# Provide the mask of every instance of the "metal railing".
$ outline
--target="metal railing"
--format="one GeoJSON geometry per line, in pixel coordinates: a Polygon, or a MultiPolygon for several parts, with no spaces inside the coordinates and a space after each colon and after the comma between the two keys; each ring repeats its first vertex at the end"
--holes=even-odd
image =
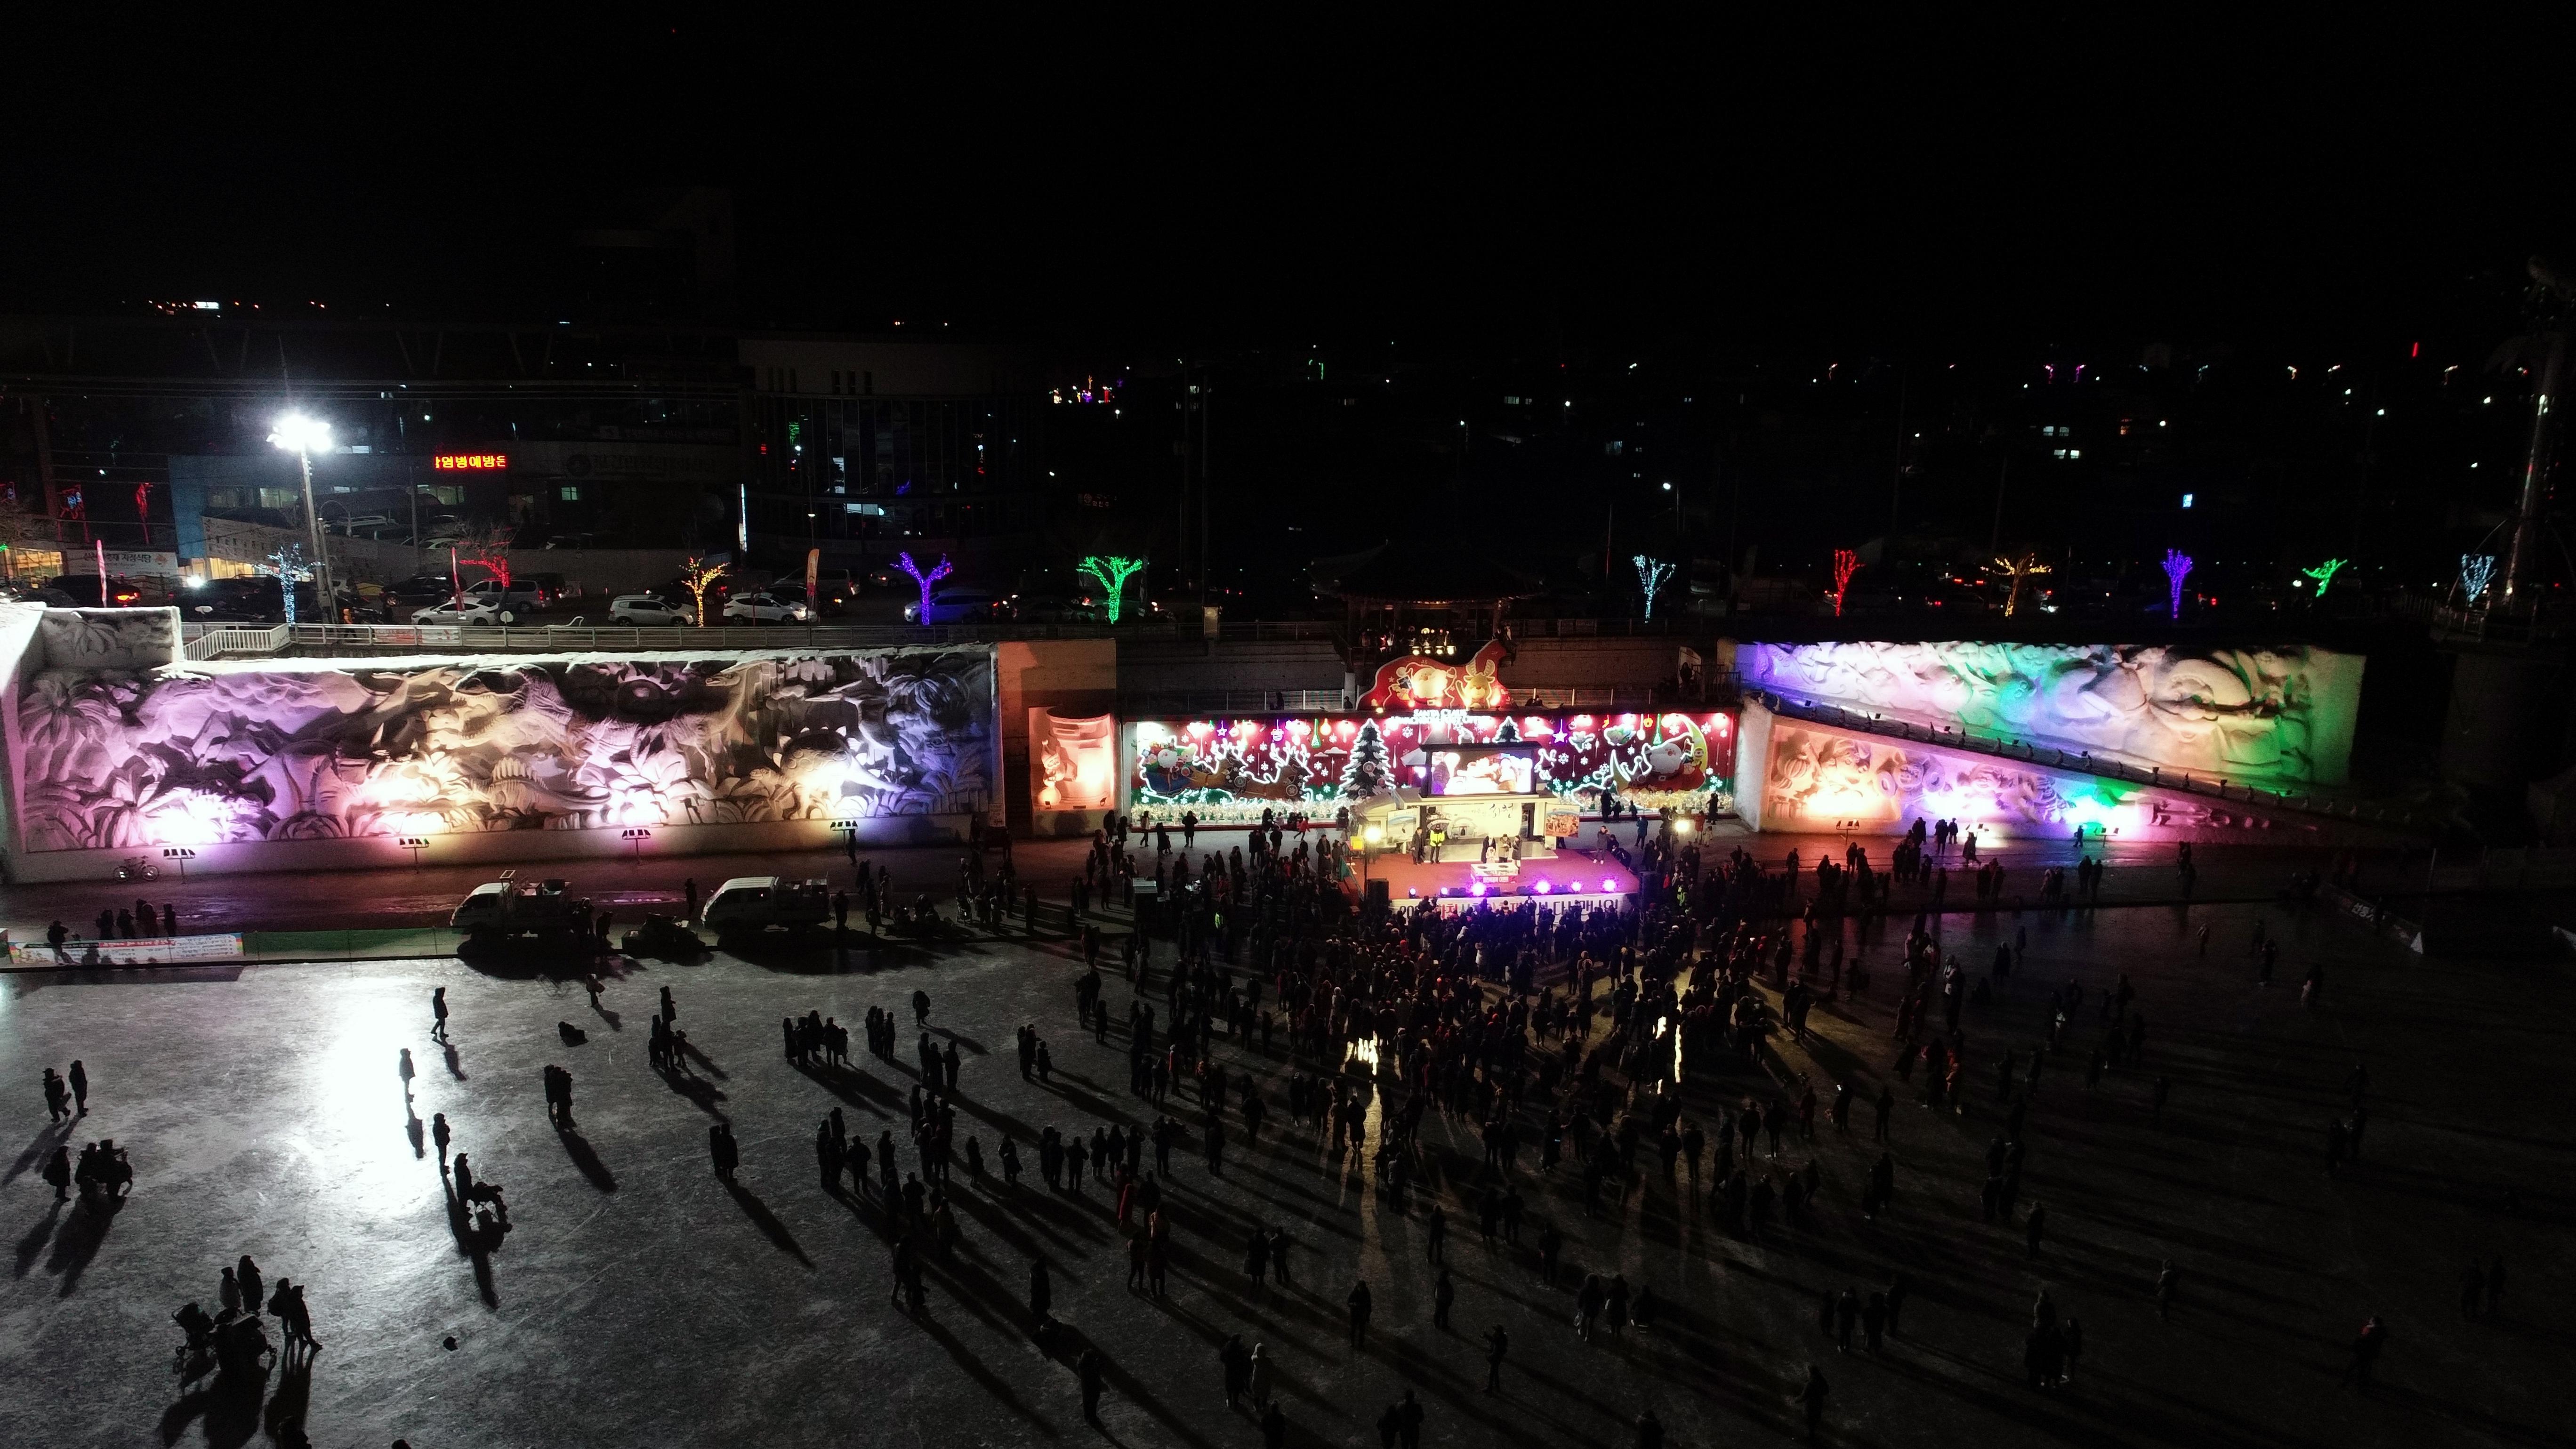
{"type": "Polygon", "coordinates": [[[2417,817],[2414,813],[2310,788],[2299,794],[2185,772],[2167,773],[2157,766],[2142,767],[2121,760],[2030,743],[2002,736],[1980,736],[1962,727],[1927,726],[1814,701],[1794,701],[1769,690],[1752,692],[1772,713],[1803,720],[2134,783],[2160,789],[2356,822],[2407,828],[2428,828],[2441,822],[2417,817]]]}
{"type": "Polygon", "coordinates": [[[291,626],[281,625],[270,627],[194,626],[202,631],[186,638],[183,647],[184,656],[191,661],[203,662],[230,655],[262,656],[275,654],[287,647],[291,626]]]}

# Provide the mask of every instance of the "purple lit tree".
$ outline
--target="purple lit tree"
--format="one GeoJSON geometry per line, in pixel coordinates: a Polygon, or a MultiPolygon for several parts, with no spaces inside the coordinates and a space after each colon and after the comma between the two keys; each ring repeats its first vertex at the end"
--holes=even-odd
{"type": "Polygon", "coordinates": [[[936,566],[925,572],[915,561],[907,549],[898,556],[898,565],[905,573],[914,578],[918,586],[920,598],[917,622],[927,625],[932,622],[932,604],[934,585],[955,570],[945,554],[936,566]]]}
{"type": "Polygon", "coordinates": [[[2180,604],[2187,576],[2194,570],[2194,561],[2190,556],[2179,551],[2169,549],[2161,565],[2169,581],[2169,609],[2171,617],[2178,620],[2180,604]]]}

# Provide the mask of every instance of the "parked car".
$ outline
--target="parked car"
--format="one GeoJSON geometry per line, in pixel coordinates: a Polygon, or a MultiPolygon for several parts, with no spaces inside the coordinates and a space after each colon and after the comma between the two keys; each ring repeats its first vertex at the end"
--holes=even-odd
{"type": "Polygon", "coordinates": [[[547,601],[539,585],[524,579],[515,579],[505,587],[498,580],[486,579],[466,587],[465,597],[468,602],[483,601],[491,604],[502,613],[501,623],[508,624],[523,622],[525,616],[531,616],[544,607],[547,601]]]}
{"type": "Polygon", "coordinates": [[[919,601],[906,605],[904,615],[907,622],[931,624],[969,623],[1006,619],[1011,615],[1010,600],[988,590],[969,588],[940,590],[930,598],[929,618],[922,618],[923,609],[919,601]]]}
{"type": "Polygon", "coordinates": [[[613,623],[638,626],[686,625],[695,623],[694,606],[686,601],[674,601],[651,594],[628,594],[616,597],[611,604],[610,618],[613,623]]]}
{"type": "Polygon", "coordinates": [[[802,601],[763,592],[740,595],[728,600],[722,613],[725,620],[753,623],[807,622],[813,617],[811,608],[802,601]]]}
{"type": "Polygon", "coordinates": [[[426,573],[406,578],[385,586],[384,593],[402,603],[421,604],[449,597],[456,589],[456,582],[450,575],[442,573],[426,573]]]}
{"type": "Polygon", "coordinates": [[[410,621],[415,624],[470,624],[477,625],[506,624],[514,621],[498,602],[469,595],[462,602],[447,600],[414,611],[410,621]]]}
{"type": "Polygon", "coordinates": [[[388,514],[371,513],[338,520],[324,518],[325,533],[350,536],[373,536],[377,530],[397,528],[399,522],[388,514]]]}
{"type": "Polygon", "coordinates": [[[147,591],[138,581],[122,576],[108,575],[103,592],[100,576],[95,573],[63,575],[44,586],[65,594],[79,607],[130,607],[142,601],[147,591]]]}

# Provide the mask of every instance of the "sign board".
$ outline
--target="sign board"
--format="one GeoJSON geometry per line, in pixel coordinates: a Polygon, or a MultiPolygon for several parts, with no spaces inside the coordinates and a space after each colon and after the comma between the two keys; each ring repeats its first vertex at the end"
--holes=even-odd
{"type": "Polygon", "coordinates": [[[508,466],[508,454],[501,452],[481,453],[439,453],[433,455],[433,470],[438,471],[506,471],[508,466]]]}
{"type": "Polygon", "coordinates": [[[244,954],[243,937],[237,934],[95,941],[66,941],[63,960],[58,961],[49,943],[10,942],[10,958],[13,965],[105,964],[122,965],[157,964],[239,958],[244,954]]]}
{"type": "Polygon", "coordinates": [[[1389,811],[1384,818],[1383,832],[1386,842],[1392,846],[1400,847],[1409,842],[1420,826],[1420,811],[1416,807],[1389,811]]]}
{"type": "Polygon", "coordinates": [[[1580,832],[1581,816],[1579,809],[1570,805],[1549,804],[1545,810],[1542,821],[1541,835],[1555,838],[1569,838],[1580,832]]]}
{"type": "Polygon", "coordinates": [[[110,576],[179,578],[181,573],[178,555],[174,552],[151,550],[104,550],[103,559],[110,576]]]}

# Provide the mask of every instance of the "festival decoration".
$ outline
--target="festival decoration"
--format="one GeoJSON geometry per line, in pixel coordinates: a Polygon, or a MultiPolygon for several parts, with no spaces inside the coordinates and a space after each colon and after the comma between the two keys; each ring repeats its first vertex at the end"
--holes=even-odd
{"type": "Polygon", "coordinates": [[[2475,607],[2489,587],[2497,562],[2496,556],[2485,554],[2463,554],[2460,560],[2459,586],[2464,607],[2475,607]]]}
{"type": "Polygon", "coordinates": [[[897,561],[900,568],[915,580],[919,591],[918,623],[929,625],[932,621],[934,585],[954,571],[954,566],[944,554],[936,566],[926,572],[916,563],[908,550],[900,554],[897,561]]]}
{"type": "Polygon", "coordinates": [[[1832,596],[1834,617],[1842,616],[1848,584],[1862,563],[1855,551],[1837,547],[1832,554],[1834,586],[1832,596]]]}
{"type": "Polygon", "coordinates": [[[1059,718],[1043,706],[1029,709],[1033,798],[1036,809],[1077,811],[1110,809],[1114,806],[1117,757],[1113,718],[1105,715],[1093,718],[1059,718]]]}
{"type": "Polygon", "coordinates": [[[2300,573],[2316,583],[2315,598],[2322,599],[2326,594],[2333,578],[2346,564],[2348,560],[2337,558],[2330,558],[2319,565],[2301,569],[2300,573]]]}
{"type": "Polygon", "coordinates": [[[2339,784],[2346,776],[2365,663],[2360,656],[2300,645],[2253,648],[2015,643],[1854,641],[1800,644],[1740,643],[1736,662],[1746,688],[1928,726],[1942,726],[2025,745],[2107,757],[2131,766],[2273,784],[2339,784]]]}
{"type": "Polygon", "coordinates": [[[1644,617],[1651,620],[1656,599],[1675,567],[1672,563],[1654,559],[1642,553],[1634,556],[1633,562],[1637,571],[1644,598],[1644,617]]]}
{"type": "Polygon", "coordinates": [[[1496,638],[1479,649],[1462,669],[1456,664],[1416,653],[1382,664],[1362,704],[1373,711],[1429,709],[1497,710],[1510,708],[1511,692],[1498,679],[1499,666],[1509,657],[1505,642],[1496,638]]]}
{"type": "Polygon", "coordinates": [[[682,582],[692,595],[698,627],[707,627],[706,592],[715,582],[729,572],[729,565],[724,563],[708,564],[701,556],[690,556],[683,565],[682,582]]]}
{"type": "Polygon", "coordinates": [[[143,546],[148,550],[151,542],[149,508],[149,496],[155,484],[147,480],[136,483],[135,495],[138,517],[141,527],[143,546]]]}
{"type": "Polygon", "coordinates": [[[2168,549],[2161,566],[2169,582],[2169,610],[2171,618],[2178,620],[2185,580],[2195,567],[2195,561],[2188,555],[2176,550],[2168,549]]]}
{"type": "Polygon", "coordinates": [[[1139,807],[1188,808],[1210,823],[1256,821],[1264,809],[1331,813],[1399,786],[1437,795],[1444,763],[1453,779],[1464,755],[1494,755],[1470,746],[1525,745],[1528,776],[1526,791],[1515,766],[1510,793],[1543,793],[1594,805],[1607,792],[1648,810],[1671,806],[1695,812],[1731,806],[1735,719],[1730,713],[1500,715],[1429,710],[1378,717],[1139,721],[1130,727],[1132,801],[1139,807]]]}
{"type": "Polygon", "coordinates": [[[254,566],[257,573],[280,579],[285,622],[291,627],[297,622],[295,584],[312,580],[315,571],[303,559],[301,544],[290,542],[268,555],[268,562],[254,566]]]}
{"type": "Polygon", "coordinates": [[[1124,587],[1129,578],[1147,567],[1147,559],[1118,556],[1086,556],[1079,564],[1078,571],[1096,581],[1103,591],[1108,622],[1114,625],[1119,622],[1122,609],[1124,587]]]}
{"type": "Polygon", "coordinates": [[[2009,580],[2009,589],[2004,614],[2006,618],[2014,617],[2025,578],[2053,574],[2052,566],[2039,562],[2035,554],[2026,554],[2017,560],[2001,555],[1983,567],[1983,571],[2009,580]]]}
{"type": "Polygon", "coordinates": [[[614,850],[619,828],[790,822],[985,813],[999,767],[991,646],[843,651],[789,656],[718,651],[630,660],[596,655],[446,661],[279,661],[300,667],[52,668],[23,687],[14,705],[26,769],[14,809],[31,851],[517,831],[601,831],[595,849],[614,850]]]}

